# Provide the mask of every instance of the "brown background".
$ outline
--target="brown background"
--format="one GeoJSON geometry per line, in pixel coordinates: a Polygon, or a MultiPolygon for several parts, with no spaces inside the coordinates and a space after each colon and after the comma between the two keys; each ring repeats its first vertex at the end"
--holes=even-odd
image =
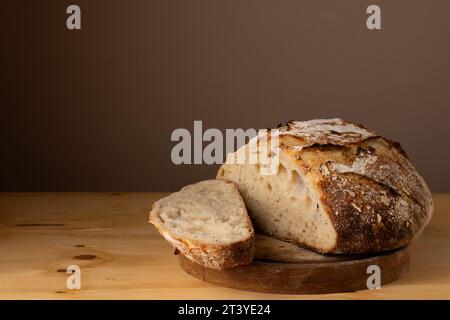
{"type": "Polygon", "coordinates": [[[59,1],[3,2],[0,17],[1,48],[0,191],[104,191],[175,190],[184,184],[214,175],[216,167],[203,165],[173,165],[170,160],[172,130],[182,127],[192,130],[194,120],[202,120],[206,128],[263,128],[291,118],[302,119],[337,116],[361,123],[401,142],[434,191],[450,191],[450,156],[448,123],[450,112],[450,0],[347,1],[299,0],[247,0],[59,1]],[[65,25],[65,8],[72,3],[80,4],[82,11],[82,31],[68,31],[65,25]],[[382,31],[369,31],[365,26],[365,9],[370,4],[379,4],[382,9],[382,31]]]}

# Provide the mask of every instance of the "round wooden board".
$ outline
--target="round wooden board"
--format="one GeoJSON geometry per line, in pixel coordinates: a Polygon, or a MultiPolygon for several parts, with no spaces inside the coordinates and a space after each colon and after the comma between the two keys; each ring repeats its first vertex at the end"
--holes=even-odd
{"type": "Polygon", "coordinates": [[[212,269],[206,268],[181,255],[179,259],[181,267],[188,273],[198,279],[220,286],[250,291],[285,294],[316,294],[346,292],[367,289],[367,280],[370,275],[366,272],[369,265],[379,265],[381,272],[381,285],[386,284],[402,277],[407,271],[409,267],[410,255],[410,247],[375,255],[322,255],[299,247],[293,244],[262,235],[257,235],[255,245],[255,259],[250,265],[236,267],[219,271],[212,269]]]}

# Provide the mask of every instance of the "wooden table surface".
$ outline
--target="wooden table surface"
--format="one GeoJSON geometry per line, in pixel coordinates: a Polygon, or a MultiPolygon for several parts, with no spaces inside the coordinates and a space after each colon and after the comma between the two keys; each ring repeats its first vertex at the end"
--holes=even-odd
{"type": "Polygon", "coordinates": [[[170,247],[147,222],[148,211],[154,201],[166,194],[160,193],[0,193],[0,299],[201,299],[407,299],[450,299],[450,194],[434,194],[435,210],[434,217],[422,236],[413,245],[413,255],[409,272],[405,277],[378,290],[368,290],[350,293],[302,296],[298,295],[279,295],[255,293],[217,287],[193,278],[187,274],[179,267],[177,259],[170,247]],[[81,268],[81,290],[67,290],[65,267],[74,264],[81,268]]]}

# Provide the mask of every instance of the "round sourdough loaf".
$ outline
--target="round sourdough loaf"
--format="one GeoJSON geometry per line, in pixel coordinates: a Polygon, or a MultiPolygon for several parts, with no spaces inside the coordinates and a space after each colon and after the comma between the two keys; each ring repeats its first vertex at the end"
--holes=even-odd
{"type": "MultiPolygon", "coordinates": [[[[338,119],[321,119],[308,121],[292,121],[279,125],[279,153],[280,163],[278,171],[275,175],[261,175],[258,164],[241,164],[225,163],[219,170],[216,178],[232,181],[238,186],[256,229],[280,239],[291,241],[305,247],[324,253],[364,253],[385,251],[405,246],[422,232],[432,215],[433,205],[430,191],[422,178],[415,169],[399,144],[383,137],[361,126],[338,119]]],[[[249,148],[248,144],[237,151],[238,153],[249,148]]]]}

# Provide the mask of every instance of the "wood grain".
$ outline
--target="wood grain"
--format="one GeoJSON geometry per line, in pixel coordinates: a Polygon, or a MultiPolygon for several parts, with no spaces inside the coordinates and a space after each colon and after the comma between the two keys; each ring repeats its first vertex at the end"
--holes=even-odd
{"type": "Polygon", "coordinates": [[[367,290],[348,293],[317,295],[290,295],[255,293],[220,287],[193,278],[182,270],[170,247],[147,222],[147,215],[152,203],[166,194],[159,193],[1,193],[0,198],[0,298],[7,299],[195,299],[417,299],[450,299],[450,194],[435,194],[435,215],[423,235],[412,245],[412,257],[409,272],[402,278],[377,290],[367,290]],[[81,290],[66,290],[67,274],[63,271],[71,264],[80,265],[82,273],[81,290]]]}

